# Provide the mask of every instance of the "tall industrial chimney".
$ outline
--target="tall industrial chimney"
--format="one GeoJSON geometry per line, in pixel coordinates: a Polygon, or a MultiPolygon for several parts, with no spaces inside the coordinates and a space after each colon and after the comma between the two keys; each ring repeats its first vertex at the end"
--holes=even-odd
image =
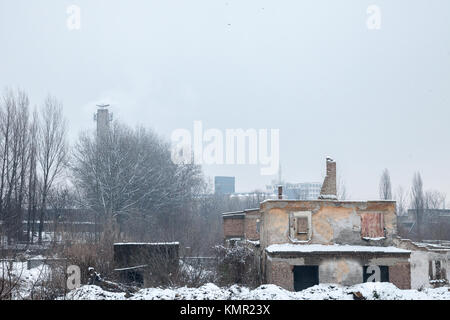
{"type": "Polygon", "coordinates": [[[95,114],[94,118],[97,124],[97,135],[98,137],[105,136],[108,132],[110,127],[110,123],[112,120],[112,113],[109,113],[108,107],[111,105],[97,105],[98,109],[96,114],[95,114]]]}

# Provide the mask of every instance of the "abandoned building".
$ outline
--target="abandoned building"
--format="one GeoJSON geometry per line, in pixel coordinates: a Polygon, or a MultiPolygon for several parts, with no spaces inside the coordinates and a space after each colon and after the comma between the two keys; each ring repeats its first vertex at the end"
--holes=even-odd
{"type": "MultiPolygon", "coordinates": [[[[336,161],[327,157],[327,174],[318,200],[283,200],[282,189],[277,200],[266,200],[260,204],[260,208],[223,214],[223,225],[225,240],[231,245],[236,242],[247,243],[254,246],[258,254],[263,282],[279,285],[285,289],[299,291],[320,283],[334,283],[342,285],[350,285],[370,281],[390,282],[402,289],[408,289],[423,282],[411,278],[412,275],[418,278],[425,272],[427,278],[430,272],[417,265],[417,261],[411,267],[411,253],[417,259],[421,257],[415,253],[418,247],[414,244],[400,239],[397,234],[396,201],[337,201],[336,182],[336,161]]],[[[421,248],[421,255],[428,255],[431,260],[435,258],[433,255],[439,254],[438,273],[439,279],[447,279],[448,250],[439,247],[439,252],[431,252],[426,248],[421,248]]],[[[429,265],[428,257],[425,264],[429,265]]]]}
{"type": "Polygon", "coordinates": [[[118,243],[114,244],[114,261],[115,271],[118,275],[121,282],[134,284],[147,287],[156,284],[167,283],[169,275],[177,271],[179,264],[179,242],[172,243],[118,243]]]}

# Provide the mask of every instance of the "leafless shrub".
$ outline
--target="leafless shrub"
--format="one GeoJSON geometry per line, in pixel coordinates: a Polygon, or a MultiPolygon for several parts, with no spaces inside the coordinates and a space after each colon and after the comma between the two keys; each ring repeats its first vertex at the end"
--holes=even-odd
{"type": "MultiPolygon", "coordinates": [[[[176,285],[178,286],[195,287],[193,288],[199,287],[207,283],[211,283],[216,282],[216,273],[214,269],[214,266],[209,263],[205,263],[204,259],[200,258],[196,259],[195,258],[189,259],[183,258],[185,259],[180,259],[180,266],[176,281],[176,285]]],[[[211,262],[215,263],[215,259],[211,262]]]]}
{"type": "Polygon", "coordinates": [[[79,267],[81,271],[81,283],[86,284],[88,283],[89,274],[89,268],[94,268],[105,277],[114,278],[113,263],[113,258],[114,254],[113,249],[113,243],[107,239],[102,239],[101,241],[92,243],[75,243],[64,248],[60,255],[67,259],[67,265],[75,265],[79,267]]]}
{"type": "Polygon", "coordinates": [[[239,284],[251,287],[256,287],[261,284],[260,270],[257,255],[254,248],[249,245],[237,242],[233,246],[227,247],[220,245],[215,247],[217,262],[217,280],[219,285],[228,285],[239,284]]]}
{"type": "Polygon", "coordinates": [[[2,259],[0,262],[0,300],[10,300],[13,298],[13,294],[14,290],[18,287],[20,279],[14,275],[13,270],[13,261],[8,259],[2,259]]]}

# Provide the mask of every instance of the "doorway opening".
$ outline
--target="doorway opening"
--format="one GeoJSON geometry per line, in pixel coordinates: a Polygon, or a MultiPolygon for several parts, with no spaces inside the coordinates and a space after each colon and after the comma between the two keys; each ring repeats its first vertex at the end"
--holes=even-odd
{"type": "Polygon", "coordinates": [[[295,266],[293,271],[294,273],[294,291],[301,291],[308,288],[319,284],[319,266],[295,266]]]}

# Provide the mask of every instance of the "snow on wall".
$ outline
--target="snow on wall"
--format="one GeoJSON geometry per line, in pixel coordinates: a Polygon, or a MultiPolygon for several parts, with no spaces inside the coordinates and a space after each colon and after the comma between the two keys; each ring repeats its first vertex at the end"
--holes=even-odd
{"type": "Polygon", "coordinates": [[[367,246],[349,245],[323,245],[319,244],[303,245],[286,243],[284,244],[277,244],[271,245],[266,248],[266,251],[270,253],[281,252],[288,252],[311,253],[338,252],[372,253],[406,253],[410,253],[411,251],[394,247],[367,246]]]}

